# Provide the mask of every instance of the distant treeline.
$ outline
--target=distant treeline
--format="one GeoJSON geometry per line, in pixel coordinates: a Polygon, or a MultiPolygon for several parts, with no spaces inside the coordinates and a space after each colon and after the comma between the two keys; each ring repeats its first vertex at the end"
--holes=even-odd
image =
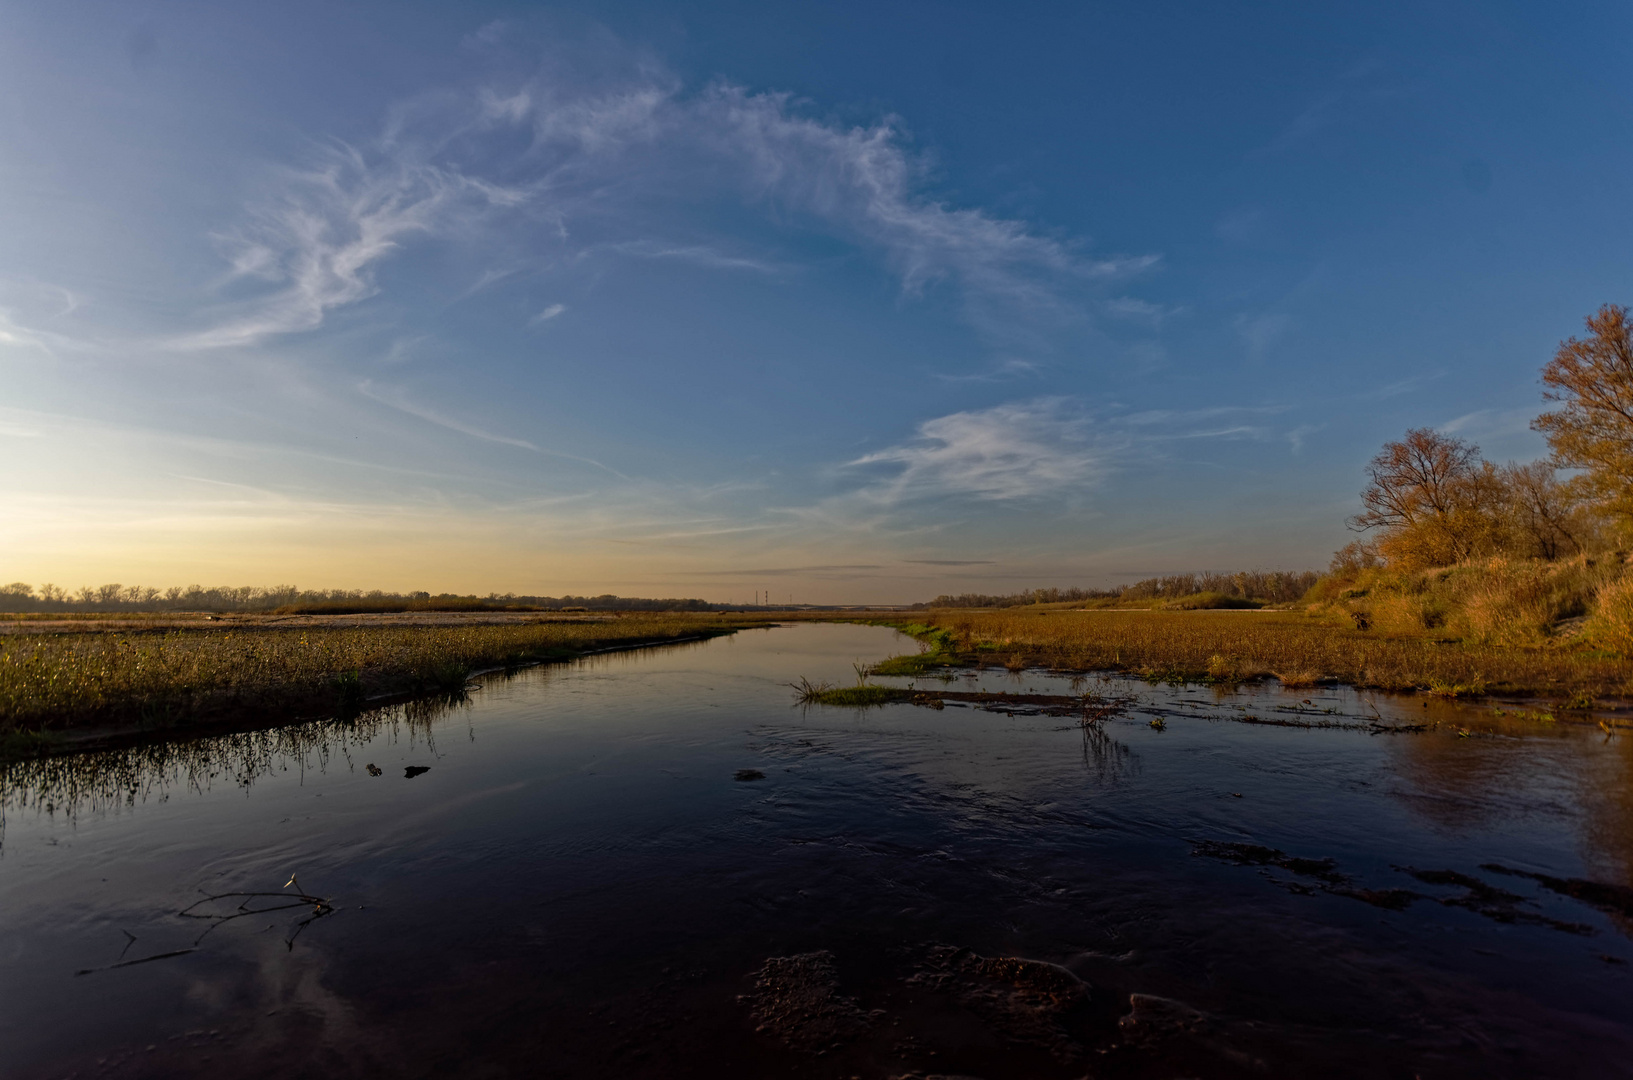
{"type": "Polygon", "coordinates": [[[351,590],[301,590],[293,586],[253,587],[206,587],[195,585],[162,589],[134,585],[110,584],[70,591],[48,583],[37,588],[20,582],[0,586],[0,611],[19,612],[167,612],[200,611],[221,613],[342,614],[426,611],[558,611],[568,609],[666,611],[702,611],[722,608],[699,599],[657,599],[621,597],[613,595],[556,597],[493,593],[486,596],[351,590]]]}
{"type": "Polygon", "coordinates": [[[1118,589],[1106,590],[1076,588],[1060,589],[1037,589],[1002,595],[975,594],[943,595],[930,602],[930,608],[1005,608],[1052,603],[1106,600],[1128,601],[1177,599],[1204,594],[1269,603],[1291,603],[1303,597],[1322,576],[1315,571],[1245,571],[1233,573],[1184,573],[1146,579],[1118,589]]]}
{"type": "Polygon", "coordinates": [[[926,605],[931,608],[1003,608],[1039,604],[1110,598],[1119,595],[1117,591],[1074,588],[1064,589],[1051,588],[1028,590],[1011,594],[995,595],[972,593],[939,596],[926,605]]]}
{"type": "Polygon", "coordinates": [[[1232,598],[1264,601],[1270,603],[1289,603],[1300,600],[1323,576],[1315,571],[1242,571],[1233,573],[1201,573],[1170,575],[1143,580],[1122,588],[1120,598],[1127,600],[1156,599],[1174,599],[1206,593],[1213,593],[1232,598]]]}

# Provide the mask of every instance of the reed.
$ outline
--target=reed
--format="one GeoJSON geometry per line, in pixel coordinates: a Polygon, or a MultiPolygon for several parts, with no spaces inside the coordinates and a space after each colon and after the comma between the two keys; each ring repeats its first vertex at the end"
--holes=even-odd
{"type": "Polygon", "coordinates": [[[1392,690],[1481,691],[1563,697],[1633,696],[1633,669],[1617,653],[1591,647],[1527,646],[1454,638],[1425,629],[1359,630],[1340,611],[1133,611],[1119,610],[1043,611],[937,611],[924,620],[935,630],[948,632],[961,662],[1015,666],[1043,665],[1062,670],[1121,670],[1163,681],[1228,682],[1282,673],[1292,685],[1307,685],[1323,679],[1392,690]]]}
{"type": "Polygon", "coordinates": [[[41,633],[15,632],[0,637],[0,734],[22,749],[39,736],[77,727],[173,728],[206,721],[338,715],[383,698],[458,693],[472,671],[569,658],[592,650],[641,643],[660,643],[728,632],[737,626],[716,616],[663,613],[598,620],[424,626],[248,627],[41,633]]]}

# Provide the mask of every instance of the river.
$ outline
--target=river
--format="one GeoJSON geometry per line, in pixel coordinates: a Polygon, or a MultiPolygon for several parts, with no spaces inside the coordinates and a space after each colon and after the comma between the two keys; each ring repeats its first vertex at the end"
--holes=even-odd
{"type": "Polygon", "coordinates": [[[893,705],[865,711],[795,706],[792,680],[853,681],[852,666],[915,647],[884,627],[801,624],[481,678],[466,702],[259,733],[164,742],[5,768],[0,856],[0,1073],[6,1076],[449,1076],[722,1077],[1633,1076],[1633,753],[1627,736],[1334,687],[1212,689],[1001,670],[957,674],[950,688],[1123,698],[1122,711],[1096,724],[1026,708],[893,705]]]}

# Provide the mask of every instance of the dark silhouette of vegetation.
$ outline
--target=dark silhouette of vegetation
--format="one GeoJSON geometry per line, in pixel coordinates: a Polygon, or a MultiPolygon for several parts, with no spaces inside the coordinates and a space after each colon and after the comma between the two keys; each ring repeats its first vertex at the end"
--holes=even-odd
{"type": "Polygon", "coordinates": [[[1001,608],[1107,598],[1118,596],[1118,591],[1075,588],[1043,588],[1023,591],[1011,594],[995,595],[972,593],[939,596],[926,606],[933,608],[1001,608]]]}
{"type": "Polygon", "coordinates": [[[1207,594],[1233,599],[1258,601],[1276,604],[1292,603],[1303,597],[1321,576],[1315,571],[1290,572],[1284,571],[1244,571],[1227,574],[1218,573],[1176,574],[1139,581],[1121,590],[1120,598],[1124,600],[1164,599],[1173,600],[1207,594]]]}
{"type": "Polygon", "coordinates": [[[1244,571],[1232,573],[1181,573],[1145,579],[1119,589],[1050,588],[1029,590],[1007,595],[965,594],[940,596],[926,605],[930,608],[1003,608],[1080,602],[1098,605],[1158,601],[1182,608],[1220,608],[1292,603],[1303,597],[1322,575],[1314,571],[1244,571]]]}
{"type": "Polygon", "coordinates": [[[23,613],[78,612],[201,612],[220,613],[341,614],[410,612],[552,611],[709,611],[727,607],[697,599],[657,599],[618,597],[614,595],[557,597],[491,593],[487,596],[348,590],[300,590],[293,586],[251,587],[204,587],[196,585],[163,589],[116,583],[68,591],[49,583],[36,588],[24,582],[0,585],[0,611],[23,613]]]}

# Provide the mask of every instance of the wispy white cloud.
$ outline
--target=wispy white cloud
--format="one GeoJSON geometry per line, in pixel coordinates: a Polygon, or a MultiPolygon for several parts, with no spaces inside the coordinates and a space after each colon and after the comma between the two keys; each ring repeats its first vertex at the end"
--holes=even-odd
{"type": "Polygon", "coordinates": [[[504,267],[502,268],[491,268],[485,271],[460,295],[459,299],[465,299],[482,291],[499,282],[514,276],[521,271],[521,267],[504,267]]]}
{"type": "Polygon", "coordinates": [[[1059,496],[1081,491],[1103,479],[1110,466],[1108,453],[1097,444],[1089,418],[1064,399],[1046,398],[945,415],[919,425],[915,440],[855,459],[851,467],[881,466],[894,469],[896,475],[864,489],[863,496],[877,503],[896,503],[914,497],[960,495],[987,500],[1017,500],[1045,494],[1059,496]]]}
{"type": "Polygon", "coordinates": [[[61,330],[64,321],[83,306],[83,299],[71,290],[55,284],[29,280],[0,280],[0,346],[37,353],[55,359],[60,351],[85,351],[89,343],[61,330]]]}
{"type": "Polygon", "coordinates": [[[681,261],[712,269],[743,269],[768,274],[780,274],[786,267],[766,260],[723,252],[714,247],[699,244],[683,245],[669,245],[649,240],[636,240],[607,245],[607,249],[619,254],[648,259],[681,261]]]}
{"type": "Polygon", "coordinates": [[[926,192],[926,162],[909,150],[896,118],[889,116],[870,126],[844,127],[797,115],[789,94],[757,93],[719,82],[689,106],[702,138],[749,165],[751,178],[763,196],[836,224],[864,241],[885,249],[910,295],[941,279],[953,279],[972,301],[1008,303],[1032,310],[1059,307],[1066,280],[1117,280],[1148,270],[1160,260],[1157,255],[1085,258],[1078,243],[1042,235],[1019,221],[997,217],[980,209],[952,207],[926,192]]]}
{"type": "Polygon", "coordinates": [[[1230,243],[1242,244],[1252,241],[1264,230],[1265,214],[1262,208],[1249,206],[1236,209],[1226,214],[1216,222],[1214,231],[1217,236],[1230,243]]]}
{"type": "Polygon", "coordinates": [[[1395,381],[1370,391],[1364,391],[1356,396],[1364,400],[1382,400],[1415,392],[1427,383],[1440,378],[1447,374],[1443,369],[1395,381]]]}
{"type": "Polygon", "coordinates": [[[1541,411],[1540,407],[1524,407],[1516,409],[1484,409],[1461,415],[1437,426],[1441,432],[1475,440],[1490,439],[1502,440],[1531,434],[1531,424],[1541,411]]]}
{"type": "Polygon", "coordinates": [[[1256,362],[1263,360],[1271,349],[1286,333],[1291,325],[1291,317],[1282,313],[1264,313],[1256,315],[1238,315],[1233,323],[1243,341],[1250,359],[1256,362]]]}
{"type": "Polygon", "coordinates": [[[1132,297],[1122,296],[1109,298],[1101,305],[1101,309],[1110,315],[1123,318],[1135,319],[1154,324],[1160,323],[1164,318],[1176,314],[1178,310],[1132,297]]]}
{"type": "Polygon", "coordinates": [[[0,346],[23,350],[37,351],[48,356],[54,355],[46,336],[35,330],[20,324],[9,310],[0,309],[0,346]]]}
{"type": "Polygon", "coordinates": [[[962,383],[1000,382],[1035,374],[1039,369],[1039,365],[1034,362],[1017,358],[1008,358],[987,371],[963,374],[933,373],[935,378],[945,382],[962,383]]]}
{"type": "Polygon", "coordinates": [[[559,303],[555,303],[546,307],[529,320],[529,325],[538,325],[558,317],[567,310],[566,305],[559,303]]]}
{"type": "Polygon", "coordinates": [[[399,411],[430,423],[482,441],[511,446],[538,454],[578,462],[606,472],[623,480],[630,480],[628,476],[598,461],[585,457],[547,449],[529,441],[496,433],[457,419],[412,401],[397,389],[377,386],[370,380],[365,380],[356,387],[363,396],[399,411]]]}
{"type": "Polygon", "coordinates": [[[477,30],[465,36],[460,43],[467,49],[480,49],[492,47],[502,41],[510,28],[510,24],[504,19],[495,19],[485,24],[477,30]]]}
{"type": "Polygon", "coordinates": [[[45,433],[37,427],[8,422],[0,418],[0,436],[15,438],[42,438],[45,433]]]}
{"type": "Polygon", "coordinates": [[[1301,455],[1304,448],[1306,438],[1317,431],[1321,430],[1323,425],[1300,424],[1286,433],[1285,437],[1291,448],[1291,453],[1295,456],[1301,455]]]}
{"type": "MultiPolygon", "coordinates": [[[[998,501],[1046,497],[1064,506],[1080,501],[1114,474],[1136,468],[1151,468],[1171,458],[1177,445],[1202,440],[1273,442],[1277,437],[1273,428],[1258,418],[1285,412],[1288,406],[1224,406],[1192,410],[1152,410],[1130,413],[1114,406],[1094,411],[1075,399],[1056,397],[1010,403],[938,417],[920,424],[914,439],[849,461],[846,468],[892,470],[887,478],[863,484],[852,496],[866,507],[891,507],[928,499],[959,497],[998,501]]],[[[1298,444],[1313,428],[1297,428],[1286,437],[1298,444]]]]}
{"type": "MultiPolygon", "coordinates": [[[[1148,271],[1160,261],[1158,255],[1090,256],[1081,241],[1052,235],[980,208],[953,206],[932,194],[926,158],[913,150],[894,116],[864,126],[845,126],[803,115],[793,98],[719,82],[688,96],[672,78],[641,69],[622,82],[584,90],[540,78],[521,85],[428,95],[393,108],[380,136],[364,146],[329,145],[311,165],[278,174],[274,194],[252,209],[248,221],[218,236],[228,265],[222,288],[243,295],[202,312],[206,324],[174,335],[161,344],[184,351],[245,346],[320,326],[330,312],[376,295],[380,264],[418,238],[463,236],[506,214],[571,252],[604,249],[632,257],[683,261],[709,268],[775,274],[788,270],[788,260],[744,253],[739,243],[703,239],[676,243],[638,234],[654,207],[689,199],[707,202],[732,194],[771,213],[774,223],[813,226],[884,256],[910,298],[943,281],[957,289],[969,320],[995,337],[1036,335],[1041,314],[1075,320],[1097,309],[1113,315],[1157,319],[1162,309],[1133,297],[1095,298],[1093,291],[1148,271]],[[518,127],[532,136],[518,147],[518,127]]],[[[469,296],[515,272],[488,269],[462,295],[469,296]]]]}
{"type": "Polygon", "coordinates": [[[884,569],[883,565],[875,563],[860,563],[772,567],[750,567],[738,569],[722,570],[680,571],[677,576],[692,578],[740,578],[806,576],[819,577],[836,574],[844,577],[884,569]]]}
{"type": "Polygon", "coordinates": [[[371,158],[349,146],[335,145],[316,168],[286,173],[279,197],[257,209],[242,230],[218,238],[230,248],[231,279],[254,279],[276,287],[209,312],[211,326],[177,335],[162,344],[176,350],[192,350],[251,345],[272,336],[317,328],[329,311],[374,295],[376,265],[414,236],[450,231],[487,211],[517,207],[528,199],[528,191],[466,176],[456,170],[415,160],[407,153],[371,158]]]}

